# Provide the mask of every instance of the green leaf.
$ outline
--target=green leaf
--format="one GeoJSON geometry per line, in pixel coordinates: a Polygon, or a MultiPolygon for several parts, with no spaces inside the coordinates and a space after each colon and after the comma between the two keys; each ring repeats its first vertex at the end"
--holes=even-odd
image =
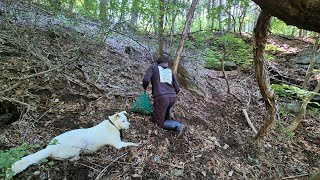
{"type": "Polygon", "coordinates": [[[47,163],[49,164],[47,165],[53,166],[55,163],[53,161],[51,161],[47,163]]]}

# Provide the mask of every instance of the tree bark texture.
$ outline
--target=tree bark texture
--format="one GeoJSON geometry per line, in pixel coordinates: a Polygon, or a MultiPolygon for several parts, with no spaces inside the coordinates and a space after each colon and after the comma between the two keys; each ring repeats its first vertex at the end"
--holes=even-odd
{"type": "Polygon", "coordinates": [[[252,0],[261,7],[261,9],[265,10],[271,13],[271,15],[276,17],[282,20],[289,25],[294,25],[301,29],[305,29],[313,31],[320,32],[320,0],[280,0],[282,1],[276,0],[252,0]]]}
{"type": "Polygon", "coordinates": [[[307,89],[307,85],[310,79],[312,74],[313,74],[314,67],[317,61],[316,57],[319,44],[319,35],[318,35],[315,42],[313,49],[312,56],[308,69],[306,74],[305,79],[302,85],[302,89],[307,89]]]}
{"type": "Polygon", "coordinates": [[[187,16],[184,28],[180,42],[176,52],[175,58],[173,62],[172,69],[175,74],[177,73],[177,71],[181,56],[182,53],[185,40],[187,37],[190,30],[190,28],[193,18],[195,10],[199,0],[192,0],[192,3],[187,16]]]}
{"type": "Polygon", "coordinates": [[[255,35],[254,48],[254,64],[256,76],[261,94],[265,102],[266,108],[268,113],[267,118],[264,124],[259,131],[255,137],[255,139],[259,142],[271,127],[274,123],[276,119],[276,101],[274,93],[270,87],[270,82],[267,73],[265,65],[265,60],[263,56],[268,33],[270,27],[271,15],[268,11],[262,10],[259,16],[256,26],[254,30],[255,35]]]}

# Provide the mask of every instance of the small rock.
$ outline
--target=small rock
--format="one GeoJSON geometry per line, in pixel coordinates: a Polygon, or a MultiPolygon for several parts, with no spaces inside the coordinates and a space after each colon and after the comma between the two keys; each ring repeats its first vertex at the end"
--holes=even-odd
{"type": "Polygon", "coordinates": [[[173,170],[173,175],[178,176],[179,176],[183,175],[184,171],[182,170],[173,170]]]}
{"type": "Polygon", "coordinates": [[[40,174],[40,171],[35,171],[34,174],[36,176],[40,174]]]}
{"type": "Polygon", "coordinates": [[[264,146],[267,148],[271,148],[273,146],[269,143],[266,143],[264,146]]]}
{"type": "Polygon", "coordinates": [[[227,144],[225,144],[223,147],[224,151],[225,150],[230,146],[227,144]]]}
{"type": "Polygon", "coordinates": [[[228,175],[230,178],[233,174],[233,170],[231,170],[228,174],[228,175]]]}

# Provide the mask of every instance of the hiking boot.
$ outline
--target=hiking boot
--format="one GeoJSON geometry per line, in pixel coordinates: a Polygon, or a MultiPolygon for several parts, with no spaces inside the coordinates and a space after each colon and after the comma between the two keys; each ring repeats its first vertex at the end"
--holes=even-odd
{"type": "Polygon", "coordinates": [[[185,125],[177,121],[173,120],[166,120],[164,123],[164,129],[168,130],[177,131],[178,133],[178,137],[177,135],[178,139],[183,133],[183,130],[185,126],[185,125]]]}

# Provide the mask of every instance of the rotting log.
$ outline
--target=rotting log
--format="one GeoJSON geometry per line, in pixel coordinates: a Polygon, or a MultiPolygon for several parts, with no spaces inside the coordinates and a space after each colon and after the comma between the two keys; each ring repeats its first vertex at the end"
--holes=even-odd
{"type": "Polygon", "coordinates": [[[280,0],[282,1],[276,0],[252,0],[261,7],[261,9],[265,10],[271,13],[271,15],[276,17],[280,19],[289,25],[293,25],[301,29],[307,29],[305,30],[315,31],[320,33],[320,0],[280,0]]]}
{"type": "Polygon", "coordinates": [[[276,119],[276,101],[274,93],[270,87],[270,81],[267,73],[264,56],[263,56],[267,39],[268,33],[270,27],[271,15],[268,11],[262,10],[259,16],[256,26],[254,30],[255,35],[254,38],[254,49],[253,47],[254,55],[254,64],[256,77],[259,86],[260,92],[265,102],[266,108],[268,113],[267,118],[264,124],[260,129],[256,135],[255,139],[260,145],[260,141],[267,132],[273,125],[276,119]]]}

